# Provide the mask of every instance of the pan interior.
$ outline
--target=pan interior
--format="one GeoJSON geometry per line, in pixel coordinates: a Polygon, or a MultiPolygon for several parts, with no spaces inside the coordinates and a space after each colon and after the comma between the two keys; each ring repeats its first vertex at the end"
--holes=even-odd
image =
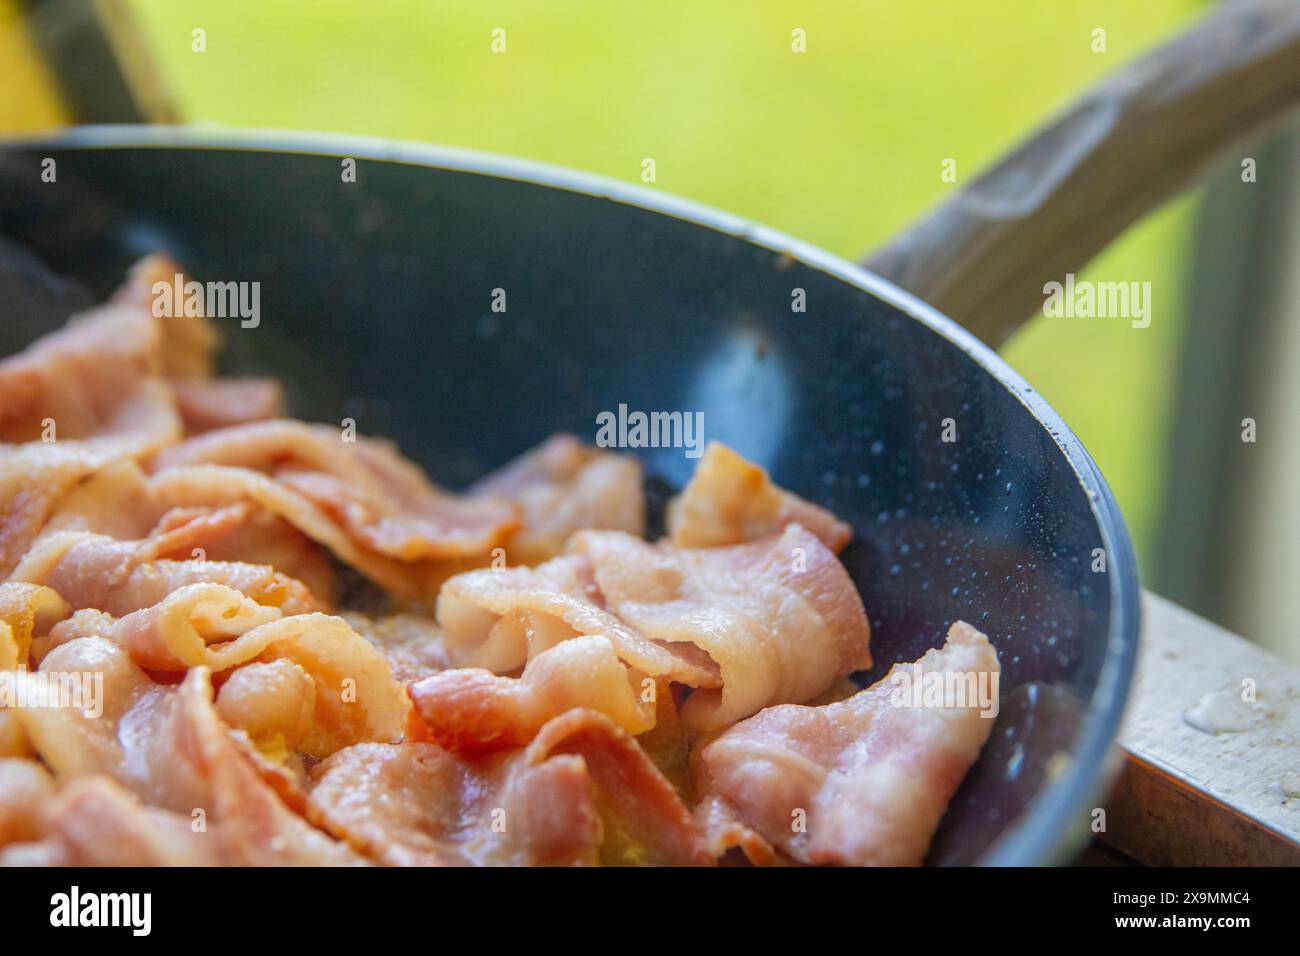
{"type": "MultiPolygon", "coordinates": [[[[780,484],[831,509],[857,530],[844,559],[863,595],[873,628],[874,677],[938,644],[951,621],[964,618],[986,632],[1000,650],[1003,710],[985,751],[951,806],[931,853],[933,863],[967,863],[990,852],[1067,760],[1103,673],[1113,612],[1109,572],[1095,570],[1105,544],[1090,497],[1059,444],[1024,402],[963,348],[884,300],[818,268],[724,232],[606,198],[462,170],[362,160],[355,183],[342,181],[339,157],[246,150],[47,148],[0,153],[0,208],[3,233],[82,285],[77,291],[38,281],[19,253],[5,254],[0,354],[8,354],[59,323],[77,303],[107,295],[137,256],[163,247],[201,280],[260,282],[260,324],[254,329],[224,318],[227,370],[282,377],[295,415],[335,423],[351,417],[363,433],[391,436],[439,482],[458,487],[559,429],[594,441],[600,412],[701,412],[705,438],[721,440],[767,467],[780,484]],[[57,160],[58,185],[39,185],[39,162],[57,160]]],[[[662,486],[680,486],[695,467],[685,448],[637,450],[662,486]]]]}

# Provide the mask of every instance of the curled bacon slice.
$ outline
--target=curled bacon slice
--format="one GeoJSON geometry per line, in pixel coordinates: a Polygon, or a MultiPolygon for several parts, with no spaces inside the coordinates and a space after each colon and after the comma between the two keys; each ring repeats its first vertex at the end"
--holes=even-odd
{"type": "Polygon", "coordinates": [[[776,486],[765,471],[721,443],[711,441],[686,487],[670,504],[668,515],[668,532],[673,545],[690,548],[740,544],[779,533],[790,523],[798,523],[820,539],[831,551],[840,552],[852,538],[852,528],[828,511],[776,486]]]}
{"type": "Polygon", "coordinates": [[[946,807],[991,732],[996,712],[998,663],[996,652],[983,634],[959,621],[951,627],[945,647],[929,651],[914,665],[897,665],[886,678],[844,701],[817,707],[790,705],[769,708],[729,729],[708,743],[699,754],[700,790],[707,796],[697,813],[715,852],[737,845],[757,864],[774,859],[767,843],[799,861],[813,864],[920,865],[946,807]],[[917,673],[932,675],[926,681],[964,690],[954,698],[917,699],[900,691],[903,679],[917,673]],[[977,684],[992,698],[981,701],[977,684]]]}
{"type": "Polygon", "coordinates": [[[246,502],[277,516],[396,597],[414,601],[437,593],[437,587],[448,575],[464,569],[452,561],[404,562],[376,552],[357,542],[320,507],[288,486],[260,472],[245,468],[210,465],[168,467],[151,475],[148,485],[154,495],[176,507],[220,510],[246,502]]]}
{"type": "Polygon", "coordinates": [[[648,638],[672,648],[691,644],[717,664],[722,677],[721,688],[700,687],[683,703],[682,720],[694,732],[717,730],[773,704],[807,701],[826,690],[840,676],[870,666],[870,630],[857,589],[836,557],[812,533],[792,524],[780,535],[739,546],[692,549],[650,544],[612,532],[581,532],[570,541],[570,550],[589,560],[594,580],[608,611],[648,638]]]}
{"type": "MultiPolygon", "coordinates": [[[[132,663],[124,650],[100,638],[81,638],[52,650],[41,664],[41,673],[103,673],[102,715],[69,708],[35,708],[18,710],[43,762],[65,786],[85,778],[110,777],[153,807],[179,815],[196,832],[208,834],[211,851],[222,863],[240,865],[348,864],[361,862],[359,858],[293,813],[246,755],[216,711],[208,669],[193,667],[180,685],[158,685],[132,663]]],[[[152,821],[135,819],[131,829],[143,829],[152,821]]]]}
{"type": "Polygon", "coordinates": [[[81,610],[53,627],[45,640],[38,642],[38,659],[57,646],[83,637],[102,636],[125,648],[139,666],[157,671],[183,671],[192,666],[204,665],[220,671],[255,657],[260,649],[238,639],[258,626],[280,618],[282,613],[274,607],[265,607],[227,586],[207,583],[186,585],[168,594],[157,604],[116,618],[105,612],[91,609],[81,610]]]}
{"type": "Polygon", "coordinates": [[[857,590],[836,558],[814,535],[793,524],[781,536],[726,548],[683,549],[667,544],[652,545],[620,532],[584,531],[570,538],[570,554],[537,567],[476,571],[449,579],[439,595],[438,617],[451,663],[509,673],[543,650],[579,634],[606,636],[620,659],[643,674],[697,688],[683,706],[682,719],[691,731],[716,730],[774,703],[807,701],[826,690],[840,676],[870,666],[869,627],[857,590]]]}
{"type": "Polygon", "coordinates": [[[70,610],[66,602],[52,589],[38,585],[22,583],[2,583],[0,587],[0,671],[8,670],[27,669],[34,637],[48,632],[56,623],[68,616],[70,610]]]}
{"type": "Polygon", "coordinates": [[[522,746],[532,740],[549,720],[577,706],[599,711],[629,733],[638,734],[649,730],[655,722],[655,683],[650,681],[648,695],[617,656],[611,643],[602,636],[582,636],[561,642],[530,659],[520,678],[500,677],[478,668],[446,670],[415,682],[408,689],[414,705],[408,736],[412,739],[433,741],[454,752],[471,754],[522,746]]]}

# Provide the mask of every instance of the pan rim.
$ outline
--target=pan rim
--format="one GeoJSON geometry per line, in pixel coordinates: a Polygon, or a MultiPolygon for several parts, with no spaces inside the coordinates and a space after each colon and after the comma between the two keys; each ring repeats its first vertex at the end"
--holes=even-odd
{"type": "Polygon", "coordinates": [[[1094,460],[1060,415],[1016,372],[989,347],[955,321],[895,284],[819,247],[743,217],[655,189],[557,165],[464,148],[345,134],[266,129],[197,126],[149,126],[124,124],[84,126],[7,138],[0,143],[0,151],[127,149],[185,149],[304,154],[427,167],[505,179],[586,195],[678,219],[786,256],[868,294],[956,346],[1013,395],[1059,448],[1088,500],[1110,562],[1108,576],[1111,604],[1106,649],[1095,692],[1088,702],[1068,766],[1036,792],[1020,818],[976,861],[982,865],[1017,866],[1061,863],[1086,835],[1090,811],[1118,769],[1114,744],[1134,674],[1139,641],[1140,593],[1133,548],[1117,502],[1094,460]]]}

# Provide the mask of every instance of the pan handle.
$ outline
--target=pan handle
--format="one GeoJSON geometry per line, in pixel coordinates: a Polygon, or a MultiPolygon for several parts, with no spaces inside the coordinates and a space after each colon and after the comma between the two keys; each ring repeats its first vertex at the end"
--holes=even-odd
{"type": "Polygon", "coordinates": [[[1000,345],[1042,306],[1045,284],[1081,267],[1138,218],[1193,181],[1227,147],[1285,117],[1300,101],[1300,3],[1295,0],[1231,0],[1186,32],[1102,81],[1063,113],[1034,132],[1011,153],[864,260],[865,267],[921,297],[995,347],[1000,345]]]}

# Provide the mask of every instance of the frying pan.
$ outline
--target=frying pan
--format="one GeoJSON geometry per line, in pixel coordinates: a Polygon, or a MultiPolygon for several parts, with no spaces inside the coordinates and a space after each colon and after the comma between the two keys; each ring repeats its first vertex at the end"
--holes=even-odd
{"type": "MultiPolygon", "coordinates": [[[[138,256],[164,248],[200,279],[260,281],[261,323],[252,329],[224,319],[227,370],[281,377],[294,415],[330,422],[352,417],[363,432],[391,436],[439,482],[457,488],[560,429],[593,440],[597,413],[618,410],[703,412],[706,433],[766,466],[780,483],[852,522],[857,538],[842,556],[868,607],[877,662],[867,681],[935,646],[958,617],[989,633],[1003,662],[1002,710],[990,741],[951,805],[929,857],[934,864],[1060,862],[1088,834],[1138,648],[1139,589],[1132,549],[1114,498],[1086,450],[1051,408],[979,338],[894,282],[775,231],[659,192],[535,163],[437,147],[333,136],[149,127],[89,127],[0,149],[0,355],[18,350],[80,306],[107,295],[138,256]],[[43,159],[56,160],[57,185],[40,182],[43,159]],[[341,158],[357,160],[356,182],[342,182],[341,158]],[[799,289],[807,311],[791,309],[799,289]]],[[[1295,17],[1276,4],[1252,4],[1254,18],[1221,16],[1137,65],[1138,78],[1113,80],[873,260],[877,267],[963,313],[990,339],[1002,338],[1035,304],[1030,291],[1086,257],[1173,186],[1119,192],[1094,220],[1074,219],[1081,197],[1100,182],[1094,167],[1154,122],[1177,125],[1178,177],[1185,182],[1222,143],[1276,115],[1297,89],[1280,81],[1276,28],[1294,43],[1295,17]],[[1213,105],[1227,95],[1243,107],[1225,122],[1213,105]],[[1083,240],[1053,243],[1072,221],[1083,240]],[[1006,289],[1001,306],[986,272],[1006,289]]],[[[648,467],[652,511],[695,465],[679,448],[637,449],[648,467]]]]}

